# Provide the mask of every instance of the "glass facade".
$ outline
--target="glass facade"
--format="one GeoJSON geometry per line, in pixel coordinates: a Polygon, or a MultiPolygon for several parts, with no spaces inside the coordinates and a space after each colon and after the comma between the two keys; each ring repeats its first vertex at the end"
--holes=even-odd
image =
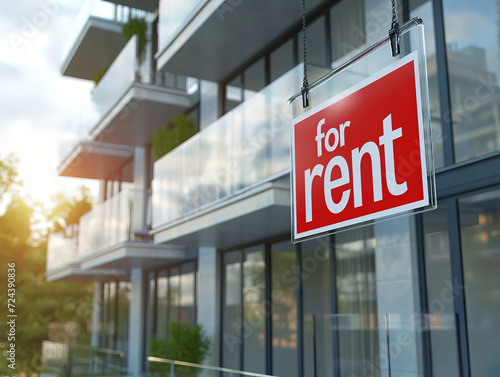
{"type": "Polygon", "coordinates": [[[147,276],[146,295],[146,323],[145,350],[149,350],[149,343],[152,338],[167,339],[170,322],[182,322],[194,325],[196,322],[196,261],[184,263],[167,269],[149,272],[147,276]]]}
{"type": "Polygon", "coordinates": [[[498,2],[493,0],[484,0],[474,3],[463,0],[443,0],[444,20],[449,83],[449,90],[451,106],[449,114],[453,125],[453,142],[456,162],[463,161],[497,151],[500,147],[499,88],[500,67],[499,54],[500,42],[498,34],[500,6],[498,2]]]}
{"type": "MultiPolygon", "coordinates": [[[[498,280],[500,240],[500,159],[499,60],[499,1],[487,0],[398,0],[399,21],[418,16],[424,18],[432,132],[437,181],[438,210],[381,223],[293,245],[288,234],[271,234],[270,238],[236,242],[217,251],[214,338],[214,361],[224,367],[288,377],[334,376],[339,377],[400,375],[487,377],[500,376],[497,348],[500,343],[500,293],[498,280]]],[[[294,27],[264,49],[218,84],[206,81],[198,108],[202,131],[154,164],[153,202],[155,231],[167,225],[174,227],[179,219],[186,222],[198,211],[229,198],[239,201],[236,196],[250,188],[289,173],[288,109],[285,101],[301,87],[303,46],[300,30],[294,27]],[[212,98],[204,104],[204,92],[212,98]]],[[[386,35],[391,16],[387,0],[341,0],[316,10],[307,30],[309,70],[319,75],[342,63],[386,35]]],[[[148,343],[153,337],[168,338],[168,325],[176,320],[194,324],[207,313],[197,313],[197,291],[203,283],[197,277],[197,263],[192,261],[145,273],[144,284],[145,299],[144,354],[148,354],[148,343]]],[[[129,238],[131,198],[121,183],[131,180],[130,163],[127,178],[112,176],[106,184],[106,200],[81,219],[78,258],[129,238]]],[[[108,281],[102,283],[99,346],[127,352],[131,290],[130,282],[108,281]]],[[[110,71],[111,82],[102,81],[102,113],[125,87],[117,86],[137,80],[129,65],[136,60],[133,44],[126,46],[110,71]],[[128,69],[119,70],[121,60],[128,69]]],[[[173,32],[208,1],[192,0],[183,5],[168,0],[160,2],[159,27],[173,32]]],[[[224,232],[224,224],[220,223],[210,225],[224,232]]],[[[52,255],[51,266],[60,267],[52,255]]],[[[99,100],[101,93],[98,88],[93,96],[99,100]]],[[[72,259],[72,252],[62,257],[72,259]]]]}
{"type": "Polygon", "coordinates": [[[459,200],[459,213],[462,251],[466,312],[471,375],[488,377],[500,375],[500,363],[497,350],[500,339],[500,287],[498,273],[500,266],[500,189],[493,190],[468,196],[459,200]]]}
{"type": "Polygon", "coordinates": [[[122,281],[114,281],[102,283],[101,288],[102,295],[101,300],[102,309],[100,313],[101,330],[99,340],[99,347],[124,352],[125,356],[127,353],[129,322],[129,315],[131,288],[130,282],[122,281]]]}

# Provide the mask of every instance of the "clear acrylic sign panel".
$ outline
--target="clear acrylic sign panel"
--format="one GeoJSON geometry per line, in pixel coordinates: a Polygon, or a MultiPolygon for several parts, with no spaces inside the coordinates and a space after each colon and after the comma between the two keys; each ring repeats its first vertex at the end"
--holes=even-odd
{"type": "Polygon", "coordinates": [[[431,126],[424,32],[422,19],[414,18],[400,28],[400,54],[392,57],[389,37],[368,48],[349,61],[309,86],[309,107],[303,108],[300,92],[289,100],[293,119],[291,131],[292,243],[370,224],[379,221],[435,209],[437,204],[431,134],[431,126]]]}

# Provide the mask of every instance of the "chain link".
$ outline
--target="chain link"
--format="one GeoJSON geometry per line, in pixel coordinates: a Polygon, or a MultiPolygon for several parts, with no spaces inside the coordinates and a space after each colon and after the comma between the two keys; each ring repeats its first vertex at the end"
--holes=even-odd
{"type": "Polygon", "coordinates": [[[397,22],[397,20],[396,9],[395,0],[392,0],[392,23],[393,27],[397,22]]]}
{"type": "Polygon", "coordinates": [[[302,23],[303,45],[303,55],[304,73],[303,84],[304,88],[309,86],[307,75],[307,53],[306,32],[306,15],[305,0],[302,0],[302,23]]]}

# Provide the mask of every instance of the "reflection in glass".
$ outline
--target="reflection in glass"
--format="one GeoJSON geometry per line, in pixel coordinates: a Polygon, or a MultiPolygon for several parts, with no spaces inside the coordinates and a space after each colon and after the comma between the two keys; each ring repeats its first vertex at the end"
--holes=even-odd
{"type": "Polygon", "coordinates": [[[293,245],[288,241],[272,244],[271,264],[272,268],[271,276],[272,286],[272,341],[273,375],[281,376],[294,377],[298,375],[297,367],[298,349],[298,328],[297,305],[296,296],[297,292],[298,276],[294,275],[296,264],[296,254],[293,245]]]}
{"type": "Polygon", "coordinates": [[[261,90],[266,86],[265,63],[265,58],[261,58],[244,71],[243,77],[244,79],[244,100],[248,99],[261,90]]]}
{"type": "Polygon", "coordinates": [[[238,75],[228,83],[225,87],[226,92],[225,93],[225,97],[224,112],[226,113],[230,111],[238,105],[243,101],[243,89],[242,76],[238,75]]]}
{"type": "Polygon", "coordinates": [[[450,252],[446,205],[440,203],[437,210],[429,212],[423,214],[424,240],[425,264],[429,315],[451,318],[452,327],[448,329],[444,326],[432,328],[430,336],[433,376],[438,377],[459,376],[457,340],[454,317],[453,280],[451,275],[450,252]]]}
{"type": "Polygon", "coordinates": [[[328,238],[307,241],[301,244],[302,291],[303,296],[304,336],[304,377],[314,377],[314,364],[315,360],[317,364],[317,376],[329,376],[333,369],[333,345],[330,314],[331,310],[330,252],[328,245],[328,238]],[[313,344],[314,334],[316,339],[316,355],[314,355],[314,342],[313,344]],[[313,315],[315,320],[316,334],[313,333],[313,315]]]}
{"type": "Polygon", "coordinates": [[[156,312],[157,324],[156,337],[162,339],[166,339],[167,329],[167,323],[168,319],[167,312],[168,288],[168,278],[166,272],[162,271],[159,275],[157,281],[157,288],[156,295],[157,303],[156,312]]]}
{"type": "Polygon", "coordinates": [[[444,167],[444,157],[443,142],[438,85],[438,77],[435,42],[434,16],[432,6],[432,1],[410,0],[410,18],[421,17],[425,24],[425,43],[427,59],[427,64],[428,82],[432,132],[434,159],[435,168],[444,167]]]}
{"type": "Polygon", "coordinates": [[[169,310],[168,317],[171,322],[175,322],[179,320],[179,310],[180,280],[178,268],[176,268],[171,271],[171,275],[169,279],[169,291],[168,289],[169,297],[169,310]]]}
{"type": "Polygon", "coordinates": [[[182,272],[181,279],[181,283],[180,306],[180,321],[185,322],[190,324],[194,324],[196,320],[195,317],[195,273],[190,271],[191,272],[182,272]]]}
{"type": "Polygon", "coordinates": [[[130,282],[120,281],[118,289],[118,313],[117,336],[117,343],[115,349],[124,352],[124,354],[127,354],[128,337],[129,321],[129,313],[131,290],[131,286],[130,282]]]}
{"type": "Polygon", "coordinates": [[[225,253],[223,257],[223,277],[224,281],[223,288],[222,339],[222,366],[227,368],[240,370],[241,348],[242,341],[240,333],[241,321],[241,251],[235,251],[233,252],[225,253]]]}
{"type": "Polygon", "coordinates": [[[294,50],[293,41],[294,40],[290,39],[270,54],[270,78],[271,82],[275,80],[293,68],[295,64],[294,57],[294,50]]]}
{"type": "MultiPolygon", "coordinates": [[[[379,337],[376,282],[375,273],[375,242],[373,225],[345,232],[335,235],[335,250],[336,282],[338,306],[338,317],[335,324],[338,333],[339,355],[339,368],[342,376],[365,375],[366,365],[380,365],[379,356],[379,337]]],[[[372,376],[380,376],[380,369],[376,368],[372,370],[372,376]]]]}
{"type": "Polygon", "coordinates": [[[265,300],[265,261],[264,257],[265,249],[265,245],[258,245],[244,250],[245,261],[243,263],[243,303],[244,339],[243,370],[258,373],[265,373],[266,363],[265,300]]]}
{"type": "MultiPolygon", "coordinates": [[[[466,313],[467,320],[471,376],[491,377],[500,375],[500,359],[498,355],[498,346],[500,342],[500,286],[499,282],[500,260],[500,189],[472,196],[459,201],[462,252],[465,291],[466,313]]],[[[458,291],[464,287],[457,287],[458,291]]]]}
{"type": "Polygon", "coordinates": [[[499,25],[500,2],[493,0],[481,0],[472,2],[465,0],[443,0],[448,65],[451,108],[451,118],[453,125],[453,131],[456,163],[496,151],[500,148],[500,91],[499,87],[500,63],[500,43],[498,31],[499,25]]]}

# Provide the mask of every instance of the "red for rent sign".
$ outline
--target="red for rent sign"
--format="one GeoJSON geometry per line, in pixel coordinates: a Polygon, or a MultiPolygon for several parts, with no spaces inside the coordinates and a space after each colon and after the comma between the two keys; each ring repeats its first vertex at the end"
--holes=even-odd
{"type": "Polygon", "coordinates": [[[418,68],[415,52],[391,66],[364,80],[348,90],[303,114],[294,120],[292,132],[292,174],[294,217],[294,238],[298,239],[311,236],[374,219],[429,205],[428,186],[418,68]]]}

